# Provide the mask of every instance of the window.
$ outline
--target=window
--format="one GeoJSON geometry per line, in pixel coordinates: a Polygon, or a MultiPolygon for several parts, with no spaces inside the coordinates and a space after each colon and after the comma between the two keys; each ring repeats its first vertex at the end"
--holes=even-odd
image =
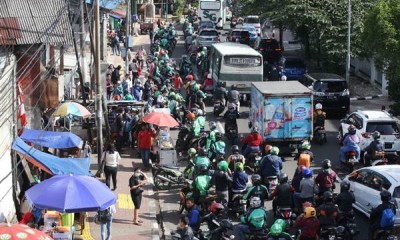
{"type": "Polygon", "coordinates": [[[400,198],[400,186],[399,186],[395,188],[394,189],[393,194],[393,198],[400,198]]]}
{"type": "Polygon", "coordinates": [[[214,72],[219,79],[220,68],[221,62],[221,57],[219,55],[215,54],[213,56],[213,60],[212,69],[214,75],[214,72]]]}
{"type": "Polygon", "coordinates": [[[349,177],[349,180],[352,181],[357,182],[361,184],[366,185],[368,186],[369,182],[370,177],[371,179],[372,174],[366,170],[361,170],[359,171],[353,172],[351,177],[349,177]]]}
{"type": "Polygon", "coordinates": [[[211,36],[215,37],[218,36],[218,32],[216,31],[201,31],[200,36],[207,36],[205,37],[211,36]]]}
{"type": "Polygon", "coordinates": [[[251,24],[255,24],[260,23],[259,18],[245,18],[244,22],[247,23],[251,24]]]}
{"type": "Polygon", "coordinates": [[[381,191],[385,189],[387,189],[386,190],[390,188],[391,184],[388,180],[381,175],[376,173],[373,173],[371,179],[369,182],[369,187],[370,187],[380,192],[381,191]]]}
{"type": "Polygon", "coordinates": [[[239,67],[248,67],[261,66],[261,57],[253,56],[225,56],[224,59],[226,65],[234,66],[239,67]]]}
{"type": "Polygon", "coordinates": [[[347,90],[347,85],[345,81],[316,81],[314,85],[314,90],[317,92],[324,92],[328,93],[343,92],[346,88],[347,90]]]}
{"type": "Polygon", "coordinates": [[[383,135],[390,135],[395,133],[399,133],[399,130],[397,125],[396,122],[369,122],[367,123],[366,132],[367,132],[371,133],[375,131],[377,131],[381,133],[383,135]]]}
{"type": "Polygon", "coordinates": [[[291,60],[286,60],[285,63],[285,68],[304,68],[306,67],[303,61],[299,59],[289,59],[291,60]]]}

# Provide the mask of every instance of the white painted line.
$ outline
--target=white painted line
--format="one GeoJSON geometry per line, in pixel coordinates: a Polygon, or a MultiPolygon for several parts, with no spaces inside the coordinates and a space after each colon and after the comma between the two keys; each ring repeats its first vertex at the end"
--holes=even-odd
{"type": "Polygon", "coordinates": [[[220,121],[217,121],[217,125],[218,131],[224,135],[225,133],[225,131],[220,121]]]}

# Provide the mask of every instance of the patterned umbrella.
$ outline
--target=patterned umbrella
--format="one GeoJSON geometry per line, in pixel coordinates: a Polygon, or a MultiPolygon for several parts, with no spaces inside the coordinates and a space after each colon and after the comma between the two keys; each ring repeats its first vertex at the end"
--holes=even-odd
{"type": "Polygon", "coordinates": [[[179,125],[179,123],[172,117],[168,114],[160,112],[153,112],[148,114],[143,117],[143,121],[147,122],[148,123],[163,127],[175,127],[179,125]]]}
{"type": "Polygon", "coordinates": [[[20,239],[29,240],[51,240],[53,239],[43,232],[40,231],[29,227],[29,226],[22,224],[17,224],[11,225],[7,224],[3,223],[5,224],[0,224],[0,239],[3,240],[22,240],[20,239]]]}
{"type": "Polygon", "coordinates": [[[74,102],[64,102],[66,103],[62,103],[53,114],[54,116],[58,116],[65,117],[71,115],[81,117],[85,117],[83,118],[89,117],[92,115],[85,107],[78,103],[74,102]]]}

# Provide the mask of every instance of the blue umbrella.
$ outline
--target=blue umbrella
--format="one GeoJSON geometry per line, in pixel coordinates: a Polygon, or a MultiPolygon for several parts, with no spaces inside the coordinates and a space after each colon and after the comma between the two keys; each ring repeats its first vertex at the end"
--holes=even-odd
{"type": "Polygon", "coordinates": [[[38,208],[43,209],[55,210],[61,212],[73,213],[74,212],[88,212],[102,210],[116,203],[116,197],[110,189],[104,184],[95,178],[86,176],[62,175],[56,175],[30,188],[26,193],[27,200],[38,208]]]}

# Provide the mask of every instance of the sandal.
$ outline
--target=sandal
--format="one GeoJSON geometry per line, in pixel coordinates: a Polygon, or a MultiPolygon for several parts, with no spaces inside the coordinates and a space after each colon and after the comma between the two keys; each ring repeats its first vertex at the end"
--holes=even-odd
{"type": "Polygon", "coordinates": [[[138,221],[138,223],[133,223],[134,225],[141,226],[142,224],[141,225],[138,221]]]}
{"type": "Polygon", "coordinates": [[[141,220],[136,221],[139,223],[143,223],[143,221],[141,220]]]}

